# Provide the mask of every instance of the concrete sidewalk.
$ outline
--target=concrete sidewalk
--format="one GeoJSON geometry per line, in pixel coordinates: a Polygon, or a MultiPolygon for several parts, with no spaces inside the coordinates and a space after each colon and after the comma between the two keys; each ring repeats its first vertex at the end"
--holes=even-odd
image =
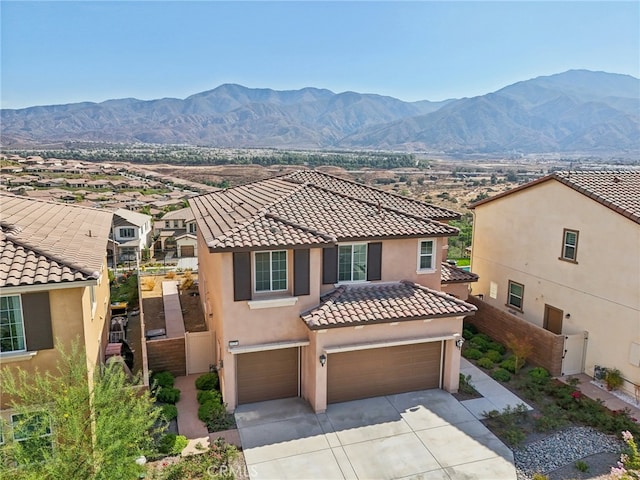
{"type": "Polygon", "coordinates": [[[471,385],[484,397],[475,399],[466,400],[459,402],[477,418],[481,420],[485,418],[482,412],[487,412],[494,410],[501,412],[508,407],[515,407],[519,404],[524,404],[528,411],[533,408],[509,390],[464,358],[461,358],[461,364],[460,373],[471,376],[471,385]]]}

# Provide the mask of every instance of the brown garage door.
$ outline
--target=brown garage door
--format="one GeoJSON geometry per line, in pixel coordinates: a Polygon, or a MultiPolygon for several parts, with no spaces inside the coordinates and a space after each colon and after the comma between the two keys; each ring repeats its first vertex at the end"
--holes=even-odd
{"type": "Polygon", "coordinates": [[[180,249],[180,256],[183,257],[194,257],[194,246],[181,246],[180,249]]]}
{"type": "Polygon", "coordinates": [[[330,354],[328,358],[328,403],[333,403],[365,398],[439,387],[440,381],[441,342],[424,343],[355,351],[330,354]]]}
{"type": "Polygon", "coordinates": [[[293,397],[298,396],[298,347],[241,354],[236,355],[238,404],[244,404],[275,399],[293,397]]]}

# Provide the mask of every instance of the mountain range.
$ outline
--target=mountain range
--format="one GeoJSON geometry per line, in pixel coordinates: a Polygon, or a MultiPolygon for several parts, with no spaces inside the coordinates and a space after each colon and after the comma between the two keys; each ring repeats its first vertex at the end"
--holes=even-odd
{"type": "Polygon", "coordinates": [[[248,88],[230,83],[183,99],[168,98],[146,101],[131,98],[94,102],[0,110],[1,127],[0,140],[4,147],[75,141],[83,142],[185,144],[225,147],[260,147],[310,149],[357,149],[441,152],[447,154],[577,152],[598,154],[609,153],[637,153],[640,149],[640,79],[627,75],[581,70],[571,70],[563,73],[522,81],[482,96],[433,102],[429,101],[407,102],[387,96],[352,92],[334,93],[325,89],[311,88],[289,91],[248,88]]]}

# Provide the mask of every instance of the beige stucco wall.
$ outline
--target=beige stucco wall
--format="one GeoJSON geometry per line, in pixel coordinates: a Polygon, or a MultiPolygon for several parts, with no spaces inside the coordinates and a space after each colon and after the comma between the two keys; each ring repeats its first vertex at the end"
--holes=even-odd
{"type": "Polygon", "coordinates": [[[594,365],[619,368],[630,381],[640,384],[640,368],[628,362],[632,342],[640,342],[640,226],[612,210],[556,181],[551,180],[475,208],[472,262],[472,271],[480,275],[480,281],[472,285],[472,294],[482,294],[487,302],[497,307],[505,309],[509,279],[525,285],[523,312],[516,315],[538,325],[543,326],[545,303],[558,308],[571,317],[563,320],[563,333],[568,334],[587,331],[589,335],[586,351],[584,371],[592,375],[594,365]],[[560,260],[564,228],[579,230],[577,264],[560,260]],[[490,298],[490,282],[497,284],[497,298],[490,298]]]}
{"type": "MultiPolygon", "coordinates": [[[[29,359],[18,361],[8,361],[4,358],[0,368],[16,370],[20,368],[32,374],[36,369],[42,372],[49,371],[54,372],[60,356],[60,349],[70,352],[73,342],[78,341],[87,356],[87,365],[90,372],[94,369],[97,362],[103,359],[107,331],[106,324],[106,314],[109,303],[109,285],[105,260],[101,282],[95,287],[97,303],[93,316],[88,285],[74,288],[53,289],[49,291],[49,297],[54,343],[54,348],[40,351],[29,359]]],[[[0,404],[1,408],[7,408],[7,399],[3,395],[0,404]]]]}
{"type": "Polygon", "coordinates": [[[178,256],[182,256],[180,254],[180,250],[182,246],[193,246],[194,248],[194,256],[197,256],[198,252],[198,242],[196,238],[187,237],[184,237],[177,239],[176,243],[177,247],[177,252],[178,256]]]}

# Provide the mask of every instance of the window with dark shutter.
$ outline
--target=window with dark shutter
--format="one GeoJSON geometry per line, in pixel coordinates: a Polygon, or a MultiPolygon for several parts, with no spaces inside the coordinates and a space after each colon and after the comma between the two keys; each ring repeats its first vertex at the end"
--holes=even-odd
{"type": "Polygon", "coordinates": [[[376,242],[368,244],[367,259],[367,281],[374,281],[381,280],[381,260],[382,242],[376,242]]]}
{"type": "Polygon", "coordinates": [[[310,291],[310,249],[303,249],[301,250],[294,250],[294,296],[309,295],[310,291]]]}
{"type": "Polygon", "coordinates": [[[330,247],[323,248],[323,284],[332,284],[337,283],[338,278],[337,271],[337,257],[338,247],[334,246],[330,247]]]}
{"type": "Polygon", "coordinates": [[[251,286],[251,256],[250,252],[233,252],[233,275],[234,297],[234,301],[251,300],[252,291],[251,286]]]}
{"type": "Polygon", "coordinates": [[[24,293],[21,295],[22,299],[22,304],[26,342],[26,347],[28,351],[34,351],[50,349],[54,348],[49,296],[49,292],[37,292],[35,293],[24,293]]]}

